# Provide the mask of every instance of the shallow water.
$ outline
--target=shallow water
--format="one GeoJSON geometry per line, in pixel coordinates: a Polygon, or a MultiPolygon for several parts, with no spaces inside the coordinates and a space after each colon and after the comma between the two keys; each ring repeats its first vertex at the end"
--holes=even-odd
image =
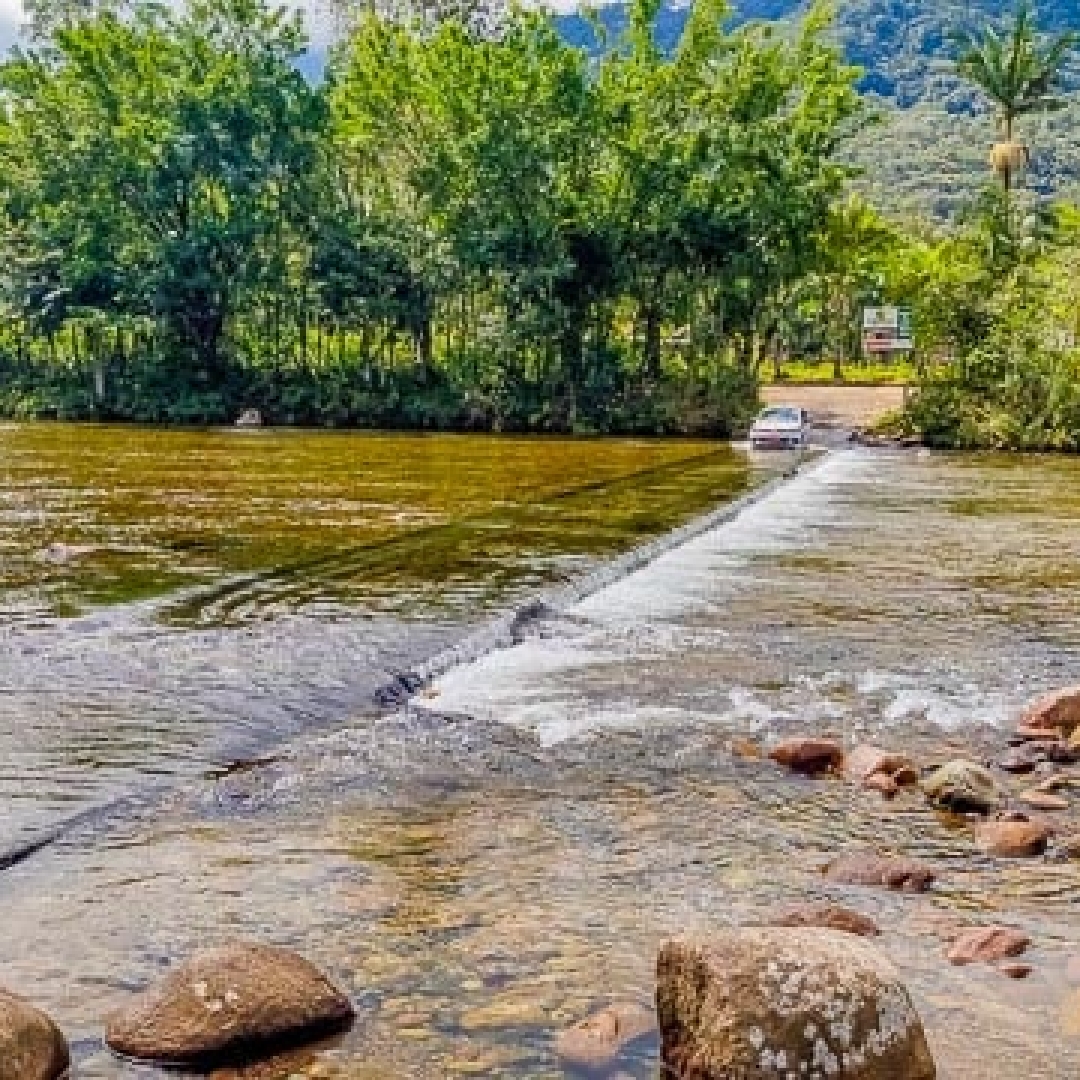
{"type": "MultiPolygon", "coordinates": [[[[655,950],[668,935],[758,919],[773,906],[796,898],[829,897],[873,914],[886,932],[877,944],[897,963],[926,1022],[943,1080],[1066,1080],[1080,1074],[1080,1003],[1066,960],[1080,951],[1079,864],[982,858],[963,822],[934,815],[913,795],[888,804],[837,781],[791,779],[758,758],[755,750],[782,732],[825,731],[907,750],[925,765],[958,753],[992,756],[1022,701],[1044,687],[1077,680],[1080,663],[1080,466],[1070,461],[973,460],[838,451],[725,524],[542,623],[519,645],[448,673],[402,713],[366,718],[286,745],[273,763],[184,784],[153,814],[86,831],[0,877],[6,931],[0,949],[4,978],[53,1011],[77,1041],[80,1078],[154,1076],[100,1050],[101,1018],[175,958],[211,940],[250,935],[300,947],[353,993],[362,1018],[339,1042],[250,1073],[265,1077],[563,1077],[551,1045],[555,1032],[613,998],[650,999],[655,950]],[[887,894],[826,883],[819,870],[838,850],[866,846],[933,860],[942,880],[927,896],[887,894]],[[942,935],[952,926],[988,920],[1015,923],[1034,937],[1032,977],[1016,983],[985,967],[950,968],[942,935]]],[[[608,1076],[656,1077],[656,1048],[646,1040],[626,1054],[608,1076]]]]}
{"type": "Polygon", "coordinates": [[[742,491],[763,473],[738,452],[715,443],[229,431],[203,432],[64,425],[0,426],[0,807],[0,857],[63,819],[169,779],[263,752],[288,734],[373,709],[376,692],[409,667],[455,640],[466,627],[545,585],[563,580],[742,491]]]}

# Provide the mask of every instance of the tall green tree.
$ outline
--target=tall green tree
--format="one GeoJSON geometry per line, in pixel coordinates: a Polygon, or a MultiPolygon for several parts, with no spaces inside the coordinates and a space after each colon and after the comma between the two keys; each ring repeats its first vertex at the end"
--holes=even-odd
{"type": "Polygon", "coordinates": [[[1038,32],[1034,12],[1029,0],[1020,0],[1010,23],[1000,27],[988,26],[979,34],[958,35],[956,67],[959,74],[980,90],[995,110],[1001,141],[993,148],[992,163],[1007,193],[1013,186],[1017,173],[1026,166],[1030,148],[1017,140],[1017,120],[1026,115],[1057,110],[1065,105],[1060,93],[1060,79],[1065,61],[1080,40],[1080,34],[1068,32],[1044,39],[1038,32]]]}
{"type": "Polygon", "coordinates": [[[277,299],[292,288],[295,225],[310,211],[307,187],[320,150],[321,99],[295,69],[305,39],[297,18],[253,0],[197,1],[178,14],[156,6],[139,7],[122,18],[109,13],[56,30],[50,43],[23,53],[0,70],[0,89],[7,105],[1,135],[7,155],[0,191],[24,272],[19,293],[29,318],[51,320],[91,315],[114,341],[109,352],[123,354],[122,333],[136,319],[146,324],[180,376],[216,394],[235,318],[268,291],[277,299]]]}

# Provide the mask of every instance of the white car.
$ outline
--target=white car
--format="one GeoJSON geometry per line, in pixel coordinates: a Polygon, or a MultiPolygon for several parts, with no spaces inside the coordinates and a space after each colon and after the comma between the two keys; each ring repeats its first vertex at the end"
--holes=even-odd
{"type": "Polygon", "coordinates": [[[753,449],[800,449],[806,446],[809,438],[810,428],[809,416],[805,409],[793,406],[772,406],[763,410],[754,421],[749,433],[749,440],[753,449]]]}

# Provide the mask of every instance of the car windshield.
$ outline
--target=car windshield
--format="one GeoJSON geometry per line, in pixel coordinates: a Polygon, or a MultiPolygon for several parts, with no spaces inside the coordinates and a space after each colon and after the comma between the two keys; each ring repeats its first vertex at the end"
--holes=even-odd
{"type": "Polygon", "coordinates": [[[773,423],[798,424],[802,421],[798,410],[793,408],[771,408],[763,411],[758,418],[758,423],[773,423]]]}

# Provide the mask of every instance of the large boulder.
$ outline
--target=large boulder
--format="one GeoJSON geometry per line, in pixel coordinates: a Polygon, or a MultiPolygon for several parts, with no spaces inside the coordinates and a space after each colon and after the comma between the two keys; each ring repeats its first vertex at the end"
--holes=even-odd
{"type": "Polygon", "coordinates": [[[971,761],[960,759],[948,762],[936,769],[922,781],[922,791],[935,805],[959,813],[987,813],[999,806],[1002,800],[1002,792],[990,771],[971,761]]]}
{"type": "Polygon", "coordinates": [[[52,1020],[20,997],[0,989],[0,1080],[57,1080],[66,1073],[70,1063],[68,1046],[62,1034],[52,1020]]]}
{"type": "Polygon", "coordinates": [[[349,1000],[306,960],[287,950],[259,944],[235,943],[197,953],[179,965],[107,1022],[106,1042],[114,1051],[132,1058],[164,1062],[208,1064],[257,1056],[286,1044],[299,1043],[346,1027],[355,1013],[349,1000]]]}
{"type": "Polygon", "coordinates": [[[1055,732],[1061,736],[1068,737],[1080,727],[1080,686],[1073,686],[1049,692],[1037,698],[1028,705],[1021,720],[1021,728],[1032,732],[1045,731],[1055,732]]]}
{"type": "Polygon", "coordinates": [[[659,954],[657,999],[663,1061],[670,1075],[681,1080],[788,1080],[791,1076],[843,1080],[933,1080],[936,1072],[922,1025],[907,991],[888,962],[857,936],[835,931],[756,928],[718,932],[707,942],[673,941],[665,945],[659,954]]]}

